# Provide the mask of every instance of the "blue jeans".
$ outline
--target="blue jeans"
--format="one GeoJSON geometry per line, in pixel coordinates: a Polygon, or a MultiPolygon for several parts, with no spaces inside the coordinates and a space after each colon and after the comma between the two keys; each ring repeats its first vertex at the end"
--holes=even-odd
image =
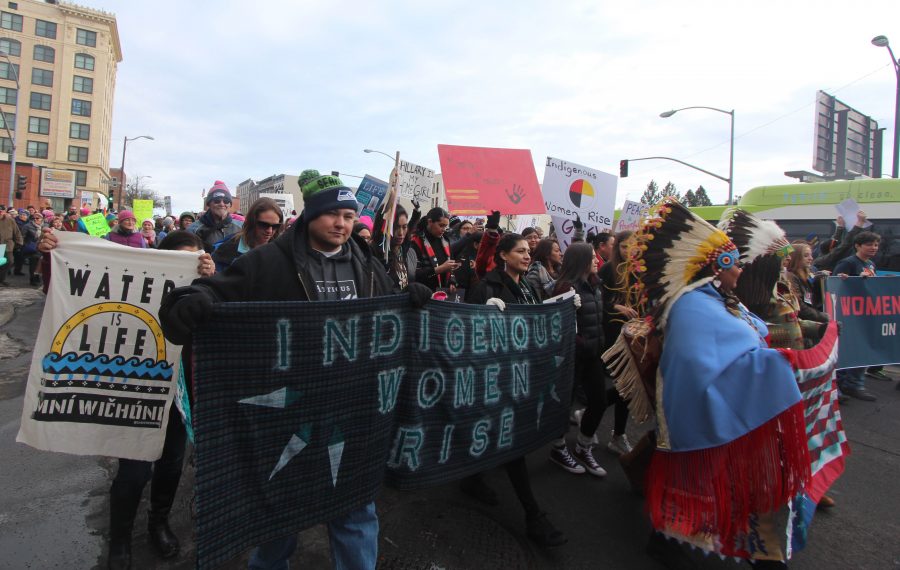
{"type": "Polygon", "coordinates": [[[865,389],[865,384],[864,375],[866,371],[865,367],[853,368],[838,370],[837,373],[837,379],[838,385],[841,391],[848,389],[865,389]]]}
{"type": "MultiPolygon", "coordinates": [[[[335,570],[374,570],[377,559],[379,525],[374,502],[332,520],[327,523],[330,541],[331,553],[335,570]]],[[[253,550],[248,566],[249,570],[288,570],[290,558],[297,546],[296,534],[291,536],[270,541],[253,550]]]]}

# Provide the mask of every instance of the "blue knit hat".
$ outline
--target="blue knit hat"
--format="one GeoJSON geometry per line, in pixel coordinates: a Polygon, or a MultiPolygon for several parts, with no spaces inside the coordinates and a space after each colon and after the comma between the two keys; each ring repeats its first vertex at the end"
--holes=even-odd
{"type": "Polygon", "coordinates": [[[303,195],[304,203],[303,217],[305,222],[310,222],[328,211],[342,209],[351,209],[358,211],[358,203],[352,190],[344,185],[338,177],[327,175],[322,177],[317,170],[309,169],[303,171],[297,179],[303,195]]]}

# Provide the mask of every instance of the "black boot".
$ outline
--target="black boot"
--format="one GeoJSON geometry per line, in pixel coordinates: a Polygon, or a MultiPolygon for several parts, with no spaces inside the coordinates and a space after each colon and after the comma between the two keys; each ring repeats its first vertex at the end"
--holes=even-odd
{"type": "Polygon", "coordinates": [[[108,570],[129,570],[131,567],[131,549],[130,540],[126,541],[116,540],[111,540],[109,545],[108,562],[108,570]]]}
{"type": "Polygon", "coordinates": [[[526,527],[528,537],[541,547],[556,547],[565,544],[568,540],[561,531],[555,528],[547,518],[546,513],[542,512],[526,515],[526,527]]]}
{"type": "Polygon", "coordinates": [[[460,483],[460,489],[467,495],[488,506],[495,506],[499,505],[499,499],[495,491],[484,482],[482,473],[480,473],[464,478],[460,483]]]}
{"type": "Polygon", "coordinates": [[[163,518],[154,520],[152,513],[148,523],[148,532],[150,541],[155,547],[161,558],[166,559],[174,557],[179,553],[180,545],[178,540],[170,528],[167,519],[163,518]]]}

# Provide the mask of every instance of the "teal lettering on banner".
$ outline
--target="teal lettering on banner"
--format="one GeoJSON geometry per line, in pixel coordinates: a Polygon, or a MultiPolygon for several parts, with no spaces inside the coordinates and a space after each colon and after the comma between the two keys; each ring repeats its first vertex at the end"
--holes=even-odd
{"type": "Polygon", "coordinates": [[[488,324],[488,319],[484,316],[474,316],[471,318],[472,332],[471,351],[476,354],[482,354],[487,352],[488,348],[486,337],[486,328],[488,324]]]}
{"type": "Polygon", "coordinates": [[[473,367],[470,366],[465,368],[457,368],[455,371],[455,381],[454,408],[459,408],[463,406],[472,406],[475,402],[475,373],[473,367]]]}
{"type": "Polygon", "coordinates": [[[499,401],[501,394],[498,384],[498,380],[500,369],[500,364],[492,364],[485,367],[484,374],[484,383],[485,387],[484,402],[486,405],[495,403],[499,401]]]}
{"type": "Polygon", "coordinates": [[[444,392],[444,377],[441,371],[436,369],[430,369],[425,371],[419,379],[418,388],[418,402],[420,407],[424,409],[434,406],[440,399],[444,392]]]}
{"type": "Polygon", "coordinates": [[[420,316],[420,329],[419,352],[425,352],[429,350],[430,343],[429,341],[430,337],[429,332],[429,312],[426,310],[422,310],[420,316]]]}
{"type": "Polygon", "coordinates": [[[410,471],[416,471],[420,465],[420,461],[419,454],[425,440],[424,431],[421,427],[401,427],[398,428],[389,464],[394,467],[400,467],[405,465],[410,471]]]}
{"type": "Polygon", "coordinates": [[[508,351],[508,339],[506,327],[506,319],[502,316],[489,315],[489,319],[491,327],[491,350],[495,353],[508,351]]]}
{"type": "Polygon", "coordinates": [[[527,323],[524,317],[519,316],[512,319],[511,333],[513,344],[517,350],[523,350],[527,348],[529,338],[527,323]]]}
{"type": "Polygon", "coordinates": [[[454,315],[447,322],[445,329],[445,336],[446,348],[451,355],[456,356],[461,354],[465,347],[465,338],[463,322],[459,318],[454,315]]]}
{"type": "Polygon", "coordinates": [[[335,341],[347,360],[351,362],[355,361],[357,357],[357,337],[359,317],[355,316],[346,320],[343,328],[335,319],[327,319],[324,327],[325,331],[324,340],[324,353],[323,364],[327,366],[333,364],[335,360],[335,341]]]}
{"type": "Polygon", "coordinates": [[[371,355],[373,358],[379,356],[389,356],[394,354],[400,346],[403,335],[403,324],[398,314],[385,312],[374,315],[373,322],[373,327],[372,348],[371,355]],[[390,329],[390,336],[388,341],[383,340],[385,329],[390,329]]]}
{"type": "Polygon", "coordinates": [[[285,371],[290,369],[290,321],[286,319],[280,319],[277,323],[278,358],[276,368],[279,371],[285,371]]]}
{"type": "Polygon", "coordinates": [[[379,400],[379,413],[386,414],[394,410],[405,369],[403,366],[392,369],[378,372],[379,400]]]}
{"type": "Polygon", "coordinates": [[[561,322],[562,318],[560,313],[558,311],[552,315],[551,320],[551,340],[555,343],[560,343],[562,339],[562,331],[561,322]]]}
{"type": "Polygon", "coordinates": [[[533,330],[535,343],[538,348],[543,348],[547,346],[548,340],[546,317],[544,314],[539,316],[535,317],[533,330]]]}
{"type": "Polygon", "coordinates": [[[505,407],[501,415],[498,438],[498,448],[506,448],[511,447],[513,440],[514,412],[511,407],[505,407]]]}
{"type": "Polygon", "coordinates": [[[491,424],[491,419],[482,419],[476,422],[472,430],[472,443],[469,449],[470,456],[477,457],[482,455],[487,448],[490,440],[488,434],[491,424]]]}
{"type": "Polygon", "coordinates": [[[445,464],[449,460],[451,448],[452,436],[455,426],[452,424],[447,424],[444,428],[440,457],[438,463],[445,464]]]}
{"type": "Polygon", "coordinates": [[[517,400],[529,395],[528,361],[521,362],[512,364],[513,378],[513,398],[517,400]]]}

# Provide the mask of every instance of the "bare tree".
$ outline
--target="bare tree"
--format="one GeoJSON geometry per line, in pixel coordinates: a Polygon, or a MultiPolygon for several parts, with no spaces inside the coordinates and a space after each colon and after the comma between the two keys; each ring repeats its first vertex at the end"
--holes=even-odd
{"type": "Polygon", "coordinates": [[[145,179],[150,178],[149,176],[141,176],[139,175],[134,177],[133,183],[125,185],[125,190],[124,201],[127,208],[132,208],[134,200],[153,200],[154,207],[164,208],[165,204],[163,197],[157,192],[153,190],[146,184],[145,179]]]}

